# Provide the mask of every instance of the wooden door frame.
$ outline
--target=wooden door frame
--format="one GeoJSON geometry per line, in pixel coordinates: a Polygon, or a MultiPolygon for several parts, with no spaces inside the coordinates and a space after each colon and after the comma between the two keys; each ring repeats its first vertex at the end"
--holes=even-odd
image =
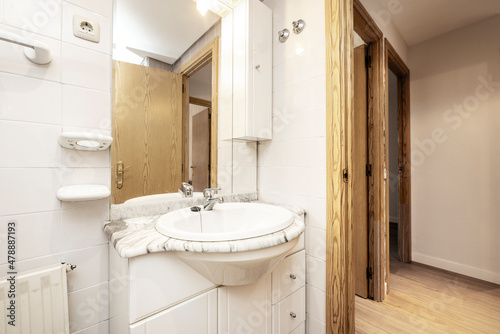
{"type": "Polygon", "coordinates": [[[210,149],[210,187],[217,187],[217,152],[218,138],[217,134],[218,126],[218,103],[219,49],[219,37],[216,37],[179,68],[178,73],[183,75],[184,94],[183,95],[183,161],[184,166],[183,173],[183,177],[186,182],[188,175],[189,162],[188,145],[189,133],[188,129],[189,119],[189,78],[211,61],[212,62],[211,69],[212,73],[211,88],[211,116],[210,149]]]}
{"type": "MultiPolygon", "coordinates": [[[[400,260],[407,263],[411,263],[411,145],[410,122],[410,71],[404,62],[386,38],[385,40],[385,68],[387,69],[385,74],[386,108],[386,125],[389,121],[388,86],[389,70],[393,72],[398,78],[398,108],[397,112],[398,134],[398,165],[403,167],[400,176],[399,189],[400,219],[398,231],[398,253],[400,260]]],[[[386,239],[387,249],[387,263],[389,263],[389,238],[388,234],[386,239]]],[[[388,166],[389,157],[387,153],[386,158],[386,165],[388,166]]],[[[390,192],[388,182],[386,188],[386,193],[390,192]]],[[[389,201],[387,201],[387,212],[389,212],[389,201]]],[[[388,130],[386,127],[386,137],[389,138],[388,130]]],[[[389,228],[389,223],[387,220],[387,228],[389,228]]]]}
{"type": "Polygon", "coordinates": [[[351,199],[352,189],[352,182],[344,182],[343,171],[348,169],[352,164],[352,155],[348,148],[352,147],[352,119],[353,101],[352,97],[353,69],[353,0],[325,0],[326,91],[326,225],[326,333],[354,333],[354,287],[352,253],[351,199]]]}
{"type": "Polygon", "coordinates": [[[354,30],[368,45],[368,55],[371,59],[371,64],[369,68],[368,87],[368,163],[372,165],[372,174],[369,178],[368,225],[369,249],[369,266],[372,270],[372,278],[369,282],[369,297],[381,302],[385,297],[385,284],[387,276],[386,267],[385,237],[386,233],[385,220],[385,206],[384,153],[384,126],[383,71],[384,66],[383,49],[383,34],[359,0],[354,0],[353,4],[354,10],[354,30]]]}

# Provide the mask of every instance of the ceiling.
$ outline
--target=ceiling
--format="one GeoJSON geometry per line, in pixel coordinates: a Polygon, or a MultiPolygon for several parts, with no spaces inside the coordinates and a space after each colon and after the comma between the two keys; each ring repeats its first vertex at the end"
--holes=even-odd
{"type": "Polygon", "coordinates": [[[133,0],[115,0],[113,43],[123,45],[129,50],[142,57],[147,56],[172,64],[195,42],[211,27],[219,20],[219,16],[209,10],[203,17],[196,8],[196,2],[189,0],[147,0],[143,1],[133,0]]]}
{"type": "MultiPolygon", "coordinates": [[[[363,3],[375,1],[379,1],[386,10],[384,14],[390,13],[390,19],[409,46],[414,45],[433,38],[500,14],[500,0],[364,0],[363,3]],[[395,3],[400,5],[395,7],[395,3]]],[[[387,21],[380,11],[379,12],[383,20],[387,21]]],[[[371,11],[370,15],[375,15],[371,11]]]]}

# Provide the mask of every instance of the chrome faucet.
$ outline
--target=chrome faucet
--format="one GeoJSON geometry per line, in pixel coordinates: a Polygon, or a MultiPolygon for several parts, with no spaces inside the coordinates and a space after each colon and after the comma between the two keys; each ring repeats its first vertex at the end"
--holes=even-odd
{"type": "Polygon", "coordinates": [[[220,188],[208,188],[203,191],[203,194],[206,199],[206,203],[203,208],[203,210],[207,211],[211,211],[215,205],[215,204],[219,203],[223,203],[224,201],[223,197],[215,197],[216,190],[220,190],[220,188]]]}
{"type": "Polygon", "coordinates": [[[184,182],[182,182],[182,189],[178,189],[179,195],[180,193],[183,198],[192,197],[193,197],[193,187],[191,184],[184,182]]]}

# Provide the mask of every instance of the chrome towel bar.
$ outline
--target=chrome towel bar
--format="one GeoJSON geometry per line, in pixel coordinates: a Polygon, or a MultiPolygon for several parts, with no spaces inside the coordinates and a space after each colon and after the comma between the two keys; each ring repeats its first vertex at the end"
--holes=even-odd
{"type": "Polygon", "coordinates": [[[24,37],[20,35],[12,33],[2,30],[0,30],[0,40],[24,46],[24,53],[27,58],[34,63],[42,65],[50,63],[52,59],[50,48],[44,43],[24,37]]]}

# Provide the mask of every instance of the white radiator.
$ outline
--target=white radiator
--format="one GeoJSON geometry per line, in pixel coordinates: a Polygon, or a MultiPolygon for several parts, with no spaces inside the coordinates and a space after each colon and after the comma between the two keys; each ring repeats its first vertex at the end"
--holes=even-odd
{"type": "Polygon", "coordinates": [[[10,275],[0,279],[0,306],[2,315],[0,319],[0,333],[11,334],[68,334],[69,330],[66,267],[65,263],[17,274],[15,284],[15,290],[9,281],[10,275]],[[11,305],[11,300],[15,300],[15,311],[13,314],[11,305]],[[16,297],[11,299],[13,291],[16,297]],[[15,322],[11,321],[15,318],[15,322]]]}

